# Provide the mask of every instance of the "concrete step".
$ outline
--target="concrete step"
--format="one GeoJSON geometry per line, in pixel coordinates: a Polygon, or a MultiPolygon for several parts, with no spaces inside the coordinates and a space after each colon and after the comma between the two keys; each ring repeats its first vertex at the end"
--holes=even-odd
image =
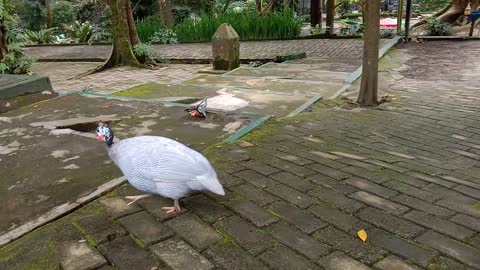
{"type": "Polygon", "coordinates": [[[271,69],[269,68],[282,69],[307,70],[320,70],[338,72],[354,72],[358,67],[357,65],[345,63],[333,63],[329,62],[317,63],[290,63],[286,62],[282,63],[276,63],[270,62],[260,66],[260,68],[271,69]]]}

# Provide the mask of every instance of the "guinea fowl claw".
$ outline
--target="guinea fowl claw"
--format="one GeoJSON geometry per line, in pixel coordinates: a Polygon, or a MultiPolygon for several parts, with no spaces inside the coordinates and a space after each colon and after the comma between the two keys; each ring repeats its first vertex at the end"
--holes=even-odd
{"type": "Polygon", "coordinates": [[[165,210],[165,214],[169,214],[172,213],[177,212],[177,209],[174,207],[163,207],[160,209],[165,210]]]}
{"type": "Polygon", "coordinates": [[[126,196],[125,199],[130,200],[132,200],[125,206],[128,206],[139,200],[152,196],[149,194],[143,194],[145,195],[131,196],[126,196]]]}

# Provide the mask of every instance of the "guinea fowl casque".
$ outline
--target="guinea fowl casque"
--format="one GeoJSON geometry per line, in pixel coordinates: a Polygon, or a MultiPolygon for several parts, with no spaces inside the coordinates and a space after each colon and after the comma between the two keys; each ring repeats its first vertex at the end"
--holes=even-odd
{"type": "Polygon", "coordinates": [[[107,150],[109,156],[120,169],[126,177],[128,181],[133,187],[146,193],[145,195],[133,196],[128,196],[124,198],[131,200],[127,205],[139,200],[155,194],[174,200],[174,207],[161,207],[167,214],[180,211],[179,199],[183,198],[193,191],[210,191],[221,196],[225,194],[224,190],[218,179],[215,171],[205,157],[196,151],[176,141],[164,137],[156,136],[141,136],[125,139],[114,143],[114,134],[111,128],[106,124],[100,123],[96,131],[99,140],[106,142],[107,150]]]}

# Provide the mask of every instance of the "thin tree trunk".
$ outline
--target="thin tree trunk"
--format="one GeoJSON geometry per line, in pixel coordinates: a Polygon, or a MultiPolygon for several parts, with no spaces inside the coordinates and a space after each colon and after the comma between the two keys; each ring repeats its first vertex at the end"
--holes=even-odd
{"type": "Polygon", "coordinates": [[[379,41],[380,35],[379,31],[380,11],[379,13],[380,5],[380,0],[363,0],[362,7],[365,15],[364,20],[365,27],[364,40],[364,46],[363,65],[360,92],[357,101],[360,104],[366,106],[373,106],[378,105],[378,100],[377,96],[378,88],[378,68],[379,46],[379,41]]]}
{"type": "Polygon", "coordinates": [[[5,27],[3,18],[1,19],[0,20],[0,61],[4,59],[5,55],[8,53],[8,49],[6,37],[6,29],[5,27]]]}
{"type": "Polygon", "coordinates": [[[166,23],[169,28],[171,28],[173,25],[174,20],[172,12],[171,1],[173,0],[165,0],[166,18],[166,23]]]}
{"type": "Polygon", "coordinates": [[[131,1],[129,0],[124,0],[125,2],[125,7],[126,17],[128,25],[129,35],[129,40],[132,47],[140,43],[140,41],[136,27],[131,6],[131,1]]]}
{"type": "Polygon", "coordinates": [[[319,26],[320,30],[322,28],[323,20],[323,0],[319,0],[319,26]]]}
{"type": "Polygon", "coordinates": [[[164,0],[158,0],[159,6],[159,17],[160,21],[164,26],[165,22],[164,7],[164,0]]]}
{"type": "Polygon", "coordinates": [[[327,29],[326,33],[330,35],[333,35],[334,33],[334,25],[335,7],[335,1],[333,0],[327,0],[327,20],[326,25],[327,29]]]}
{"type": "Polygon", "coordinates": [[[261,14],[262,12],[262,4],[263,6],[262,0],[256,0],[256,8],[257,14],[261,14]]]}
{"type": "Polygon", "coordinates": [[[233,1],[234,0],[227,0],[227,1],[224,6],[222,10],[222,13],[226,13],[226,10],[227,12],[229,6],[230,6],[233,1]]]}
{"type": "Polygon", "coordinates": [[[44,0],[45,9],[46,9],[47,20],[46,25],[47,23],[47,28],[50,28],[52,25],[53,18],[52,11],[49,0],[44,0]]]}
{"type": "Polygon", "coordinates": [[[320,5],[321,0],[311,0],[310,5],[310,16],[311,20],[310,23],[312,27],[316,27],[315,26],[320,24],[320,19],[321,21],[320,14],[321,14],[320,9],[321,3],[320,5]]]}

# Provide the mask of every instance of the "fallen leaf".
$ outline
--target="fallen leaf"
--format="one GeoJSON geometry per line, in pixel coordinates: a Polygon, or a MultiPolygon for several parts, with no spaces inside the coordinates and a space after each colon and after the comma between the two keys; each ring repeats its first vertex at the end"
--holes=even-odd
{"type": "Polygon", "coordinates": [[[103,108],[108,108],[111,106],[109,104],[105,103],[104,105],[103,103],[103,108]]]}
{"type": "Polygon", "coordinates": [[[39,107],[39,105],[35,105],[32,107],[37,108],[39,107]]]}
{"type": "Polygon", "coordinates": [[[366,231],[362,229],[363,230],[359,230],[358,233],[357,232],[359,238],[364,242],[367,240],[367,235],[366,231]]]}

